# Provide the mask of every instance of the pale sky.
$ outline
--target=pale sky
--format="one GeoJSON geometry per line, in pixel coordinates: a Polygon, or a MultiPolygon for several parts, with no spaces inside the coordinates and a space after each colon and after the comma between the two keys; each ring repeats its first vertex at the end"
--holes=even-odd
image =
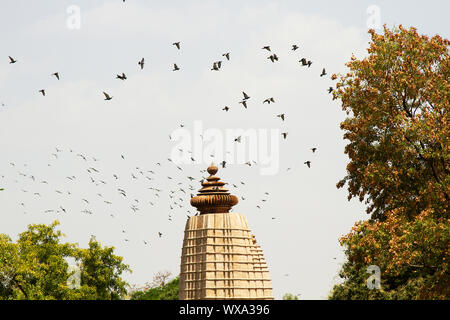
{"type": "Polygon", "coordinates": [[[170,270],[175,276],[179,273],[180,256],[187,210],[196,211],[189,204],[190,194],[201,188],[199,181],[210,160],[197,164],[181,164],[182,171],[167,160],[178,145],[168,139],[181,125],[193,135],[196,121],[201,121],[203,130],[215,129],[224,134],[231,129],[289,132],[286,141],[279,137],[279,170],[274,175],[262,175],[259,165],[233,164],[217,173],[241,202],[232,211],[244,214],[263,251],[270,270],[275,298],[280,299],[285,292],[300,294],[302,299],[325,299],[333,285],[339,281],[338,272],[345,257],[337,239],[349,231],[357,220],[366,219],[365,206],[356,200],[347,201],[347,191],[334,186],[344,175],[348,160],[339,124],[345,117],[338,101],[333,101],[326,89],[332,85],[331,74],[346,71],[345,64],[353,54],[363,58],[369,39],[367,21],[378,17],[381,24],[415,26],[421,34],[448,36],[448,1],[324,1],[320,4],[303,1],[156,1],[133,0],[36,1],[0,1],[0,189],[0,233],[7,233],[14,238],[31,223],[49,223],[58,218],[67,240],[86,247],[92,233],[103,245],[114,246],[134,272],[123,277],[132,284],[143,285],[159,270],[170,270]],[[70,29],[67,24],[73,16],[72,5],[80,9],[80,28],[70,29]],[[250,96],[247,110],[240,105],[243,90],[250,96]],[[301,67],[298,61],[304,57],[314,62],[310,68],[301,67]],[[212,62],[222,60],[221,71],[211,71],[212,62]],[[280,61],[273,63],[266,58],[275,52],[280,61]],[[142,71],[136,63],[143,57],[147,61],[142,71]],[[103,90],[114,96],[111,101],[104,101],[103,90]],[[114,78],[123,71],[128,78],[124,81],[114,78]],[[263,104],[263,99],[274,97],[275,104],[263,104]],[[116,188],[126,189],[127,197],[120,195],[116,188]],[[328,75],[320,78],[321,68],[326,68],[328,75]],[[178,50],[171,43],[179,41],[182,49],[178,50]],[[8,56],[14,57],[18,62],[10,65],[8,56]],[[230,51],[230,62],[221,55],[230,51]],[[271,53],[260,48],[270,44],[271,53]],[[50,75],[59,71],[60,81],[50,75]],[[295,52],[290,49],[294,43],[300,47],[295,52]],[[151,188],[162,189],[158,197],[151,188]],[[131,205],[136,205],[140,211],[132,212],[131,205]],[[175,190],[174,199],[169,198],[170,190],[175,190]],[[181,68],[172,72],[174,62],[181,68]],[[180,208],[173,205],[174,200],[184,206],[180,208]],[[302,163],[311,160],[311,169],[302,163]],[[229,112],[222,111],[223,106],[230,106],[229,112]],[[286,121],[275,116],[283,113],[286,121]],[[78,154],[87,156],[86,162],[78,154]],[[45,98],[39,91],[45,89],[45,98]]]}

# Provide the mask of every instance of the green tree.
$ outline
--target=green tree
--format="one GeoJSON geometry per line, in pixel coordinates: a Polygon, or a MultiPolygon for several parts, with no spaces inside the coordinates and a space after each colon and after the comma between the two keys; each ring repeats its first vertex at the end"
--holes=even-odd
{"type": "Polygon", "coordinates": [[[372,37],[367,57],[360,60],[353,57],[347,65],[351,71],[345,75],[341,75],[333,95],[335,99],[340,99],[348,116],[340,125],[345,132],[344,138],[350,141],[344,150],[351,160],[347,166],[347,175],[337,184],[338,188],[348,185],[349,200],[354,197],[368,204],[367,211],[371,215],[370,220],[356,223],[351,232],[339,240],[345,248],[348,260],[341,269],[340,276],[344,279],[343,283],[335,286],[330,295],[330,299],[446,299],[450,298],[449,252],[450,226],[449,222],[450,184],[450,126],[449,111],[450,91],[449,78],[450,74],[449,41],[437,35],[432,37],[418,34],[415,28],[406,29],[401,26],[394,30],[384,29],[384,34],[376,34],[373,30],[369,31],[372,37]],[[365,284],[369,276],[366,272],[368,265],[378,265],[381,270],[381,290],[370,290],[365,284]]]}
{"type": "Polygon", "coordinates": [[[293,295],[292,293],[287,293],[283,295],[282,300],[299,300],[297,295],[293,295]]]}
{"type": "Polygon", "coordinates": [[[122,257],[115,256],[113,252],[114,248],[108,247],[102,248],[95,238],[91,238],[88,249],[78,248],[77,244],[67,243],[60,243],[62,232],[54,229],[60,222],[56,221],[49,225],[28,225],[28,230],[20,234],[15,244],[8,235],[0,234],[0,299],[121,299],[126,293],[127,283],[122,280],[120,276],[124,271],[131,271],[128,266],[122,263],[122,257]],[[67,258],[74,258],[80,269],[80,286],[73,288],[68,283],[69,278],[75,272],[69,272],[67,258]]]}
{"type": "MultiPolygon", "coordinates": [[[[142,289],[140,289],[132,293],[131,300],[179,300],[179,276],[166,283],[162,283],[158,286],[148,286],[142,289]]],[[[155,284],[155,278],[153,282],[155,284]]]]}

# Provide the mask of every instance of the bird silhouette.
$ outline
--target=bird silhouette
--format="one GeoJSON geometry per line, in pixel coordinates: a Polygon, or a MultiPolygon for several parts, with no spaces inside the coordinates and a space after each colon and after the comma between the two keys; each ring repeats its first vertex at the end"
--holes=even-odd
{"type": "Polygon", "coordinates": [[[312,150],[313,154],[317,149],[318,148],[314,147],[310,149],[312,150]]]}
{"type": "Polygon", "coordinates": [[[285,118],[285,114],[280,114],[276,116],[279,117],[282,119],[283,122],[285,118]]]}
{"type": "Polygon", "coordinates": [[[173,45],[174,45],[178,48],[176,49],[180,49],[180,42],[174,42],[173,45]]]}
{"type": "Polygon", "coordinates": [[[244,100],[247,100],[251,97],[249,96],[244,92],[242,92],[244,97],[244,100]]]}
{"type": "Polygon", "coordinates": [[[292,50],[294,51],[298,49],[299,47],[295,44],[293,45],[292,46],[292,50]]]}
{"type": "Polygon", "coordinates": [[[261,49],[264,49],[268,51],[271,51],[270,46],[265,46],[261,49]]]}
{"type": "Polygon", "coordinates": [[[111,100],[113,97],[108,94],[109,93],[104,92],[103,93],[105,97],[104,101],[105,100],[111,100]]]}
{"type": "Polygon", "coordinates": [[[327,75],[325,68],[323,68],[322,73],[321,72],[320,77],[327,75]]]}
{"type": "Polygon", "coordinates": [[[144,58],[142,58],[138,63],[139,67],[140,65],[141,71],[144,67],[144,63],[145,64],[144,58]]]}
{"type": "Polygon", "coordinates": [[[230,53],[228,52],[221,55],[225,57],[226,57],[227,60],[230,60],[230,53]]]}
{"type": "Polygon", "coordinates": [[[219,68],[216,62],[215,63],[214,61],[213,66],[211,70],[218,71],[219,69],[219,68]]]}
{"type": "Polygon", "coordinates": [[[246,100],[243,100],[238,103],[241,103],[246,109],[247,107],[247,105],[246,100]]]}
{"type": "Polygon", "coordinates": [[[278,61],[278,58],[276,54],[274,54],[270,56],[266,59],[269,59],[273,62],[278,61]]]}
{"type": "Polygon", "coordinates": [[[312,63],[313,62],[308,60],[307,62],[306,58],[302,58],[299,62],[303,63],[302,64],[302,66],[308,66],[308,69],[311,65],[312,63]]]}
{"type": "Polygon", "coordinates": [[[8,63],[13,64],[17,62],[17,60],[16,60],[10,56],[9,55],[10,62],[8,63]]]}
{"type": "Polygon", "coordinates": [[[221,110],[225,110],[227,112],[230,108],[227,106],[226,106],[221,110]]]}
{"type": "Polygon", "coordinates": [[[309,169],[310,167],[311,162],[310,161],[307,161],[303,163],[306,164],[308,167],[309,169]]]}
{"type": "Polygon", "coordinates": [[[286,131],[285,133],[281,133],[284,138],[285,140],[288,134],[286,131]]]}
{"type": "Polygon", "coordinates": [[[177,65],[178,64],[174,64],[174,68],[173,71],[176,71],[180,69],[177,65]]]}
{"type": "Polygon", "coordinates": [[[60,73],[56,72],[52,74],[54,76],[58,79],[56,80],[60,80],[59,74],[60,73]]]}
{"type": "Polygon", "coordinates": [[[127,79],[126,75],[122,72],[122,75],[116,75],[116,78],[122,80],[126,80],[127,79]]]}
{"type": "Polygon", "coordinates": [[[45,95],[45,91],[46,90],[42,89],[38,91],[41,93],[44,97],[45,95]]]}
{"type": "Polygon", "coordinates": [[[269,98],[268,98],[263,101],[263,103],[266,103],[267,101],[268,104],[273,103],[275,102],[273,97],[269,98]]]}

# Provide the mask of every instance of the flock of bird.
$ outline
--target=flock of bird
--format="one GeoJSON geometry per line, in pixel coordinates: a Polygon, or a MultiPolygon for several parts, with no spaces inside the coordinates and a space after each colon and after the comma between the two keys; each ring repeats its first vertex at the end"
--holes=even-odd
{"type": "MultiPolygon", "coordinates": [[[[197,179],[191,175],[185,177],[186,181],[177,183],[168,189],[169,184],[179,180],[169,176],[165,177],[164,187],[156,186],[155,181],[158,174],[158,167],[162,167],[162,162],[156,163],[154,168],[144,169],[137,166],[125,177],[116,173],[107,173],[105,177],[98,165],[102,163],[99,159],[75,152],[71,149],[63,150],[55,147],[55,151],[52,155],[55,161],[59,161],[61,155],[65,153],[81,161],[81,166],[85,166],[85,172],[84,176],[69,175],[65,178],[70,182],[82,181],[91,183],[98,187],[100,186],[112,188],[120,197],[129,201],[128,206],[131,213],[135,214],[146,211],[145,207],[152,207],[166,192],[169,199],[169,208],[168,221],[172,221],[174,209],[182,209],[186,214],[187,218],[196,214],[187,202],[188,194],[192,198],[199,186],[191,184],[197,179]],[[130,182],[144,180],[148,184],[147,188],[152,194],[151,200],[131,196],[130,190],[120,185],[124,179],[130,182]]],[[[49,181],[40,178],[35,174],[17,171],[18,176],[24,178],[26,183],[20,190],[24,193],[31,193],[37,200],[45,195],[33,190],[34,186],[30,183],[48,185],[49,181]]],[[[98,192],[97,194],[79,198],[79,203],[84,206],[80,212],[90,216],[96,212],[89,206],[94,202],[100,200],[107,206],[113,206],[113,200],[107,199],[103,192],[98,192]]],[[[67,214],[72,210],[59,204],[54,207],[45,209],[43,213],[67,214]]],[[[278,55],[272,51],[271,46],[267,45],[261,48],[271,54],[266,58],[273,63],[280,61],[278,55]]],[[[242,98],[239,102],[246,110],[251,97],[246,92],[242,90],[242,98]]],[[[314,62],[306,58],[302,58],[298,61],[300,67],[310,68],[314,62]]],[[[75,195],[69,190],[54,189],[48,192],[53,192],[70,197],[75,195]]],[[[221,71],[223,60],[213,61],[211,71],[221,71]]],[[[138,69],[143,70],[145,66],[145,58],[143,57],[137,61],[138,69]]],[[[255,205],[259,209],[268,199],[269,193],[265,192],[260,204],[255,205]]],[[[122,71],[115,78],[122,81],[126,81],[128,76],[122,71]]],[[[272,104],[277,102],[274,97],[267,97],[262,103],[272,104]]],[[[103,91],[104,100],[109,101],[113,99],[111,93],[103,91]]],[[[221,54],[227,62],[231,60],[231,52],[221,54]]],[[[61,81],[60,72],[50,73],[57,81],[61,81]]],[[[182,49],[181,42],[175,42],[171,44],[178,50],[182,49]]],[[[281,113],[276,115],[283,123],[287,114],[281,113]]],[[[167,162],[172,163],[177,170],[184,171],[168,157],[167,162]]],[[[15,64],[19,61],[9,55],[9,64],[15,64]]],[[[174,62],[172,71],[180,71],[181,67],[174,62]]],[[[225,169],[226,161],[219,159],[215,160],[225,169]]],[[[324,67],[318,76],[323,77],[327,75],[326,69],[324,67]]],[[[234,141],[238,144],[242,142],[243,136],[237,136],[234,141]]],[[[305,160],[304,165],[311,169],[311,160],[305,160]]],[[[290,50],[295,51],[300,47],[295,43],[290,50]]],[[[46,89],[40,89],[39,93],[46,97],[46,89]]],[[[227,113],[231,108],[227,105],[221,109],[227,113]]],[[[258,164],[254,161],[249,161],[245,164],[249,166],[258,164]]],[[[24,201],[18,204],[26,210],[27,205],[24,201]]],[[[283,139],[287,139],[288,131],[281,133],[283,139]]],[[[310,149],[313,154],[317,151],[317,146],[310,149]]],[[[120,155],[121,160],[126,162],[126,156],[120,155]]],[[[160,231],[157,234],[160,239],[164,234],[160,231]]],[[[148,246],[149,240],[145,239],[143,243],[148,246]]],[[[207,170],[200,170],[201,175],[205,174],[207,170]]],[[[238,188],[239,184],[231,184],[234,188],[238,188]]],[[[329,86],[328,93],[332,92],[333,88],[329,86]]],[[[241,195],[240,200],[246,200],[245,196],[241,195]]],[[[245,181],[240,181],[241,186],[245,185],[245,181]]],[[[114,219],[114,214],[110,212],[110,217],[114,219]]],[[[191,161],[196,161],[191,155],[191,161]]],[[[15,162],[10,165],[16,167],[15,162]]],[[[203,176],[200,182],[207,177],[203,176]]],[[[187,152],[180,149],[179,152],[187,152]]],[[[129,238],[123,240],[129,242],[129,238]]],[[[15,179],[16,184],[20,181],[15,179]]],[[[0,175],[1,179],[6,177],[0,175]]],[[[127,232],[122,229],[123,234],[127,232]]],[[[49,162],[48,167],[52,166],[49,162]]]]}
{"type": "MultiPolygon", "coordinates": [[[[273,54],[270,45],[262,46],[262,49],[272,53],[268,58],[266,59],[270,59],[273,63],[279,59],[276,53],[273,54]]],[[[247,93],[243,91],[243,98],[239,102],[246,110],[248,107],[248,102],[250,97],[247,93]]],[[[303,57],[299,61],[301,67],[306,67],[310,68],[313,62],[303,57]]],[[[222,60],[213,62],[211,71],[219,71],[222,66],[222,60]]],[[[128,78],[123,71],[122,73],[116,75],[116,79],[124,81],[128,78]]],[[[145,60],[143,56],[137,63],[141,70],[144,70],[145,60]]],[[[108,101],[113,99],[113,96],[109,93],[103,91],[104,100],[108,101]]],[[[273,97],[269,97],[262,102],[268,104],[275,103],[275,99],[273,97]]],[[[171,44],[177,48],[177,50],[181,50],[181,42],[179,41],[171,44]]],[[[221,55],[228,61],[230,60],[230,52],[227,52],[221,55]]],[[[12,64],[18,63],[16,59],[10,56],[9,57],[9,63],[12,64]]],[[[327,75],[326,69],[322,67],[322,71],[318,76],[322,77],[327,75]]],[[[283,121],[284,121],[286,116],[284,113],[275,115],[283,121]]],[[[53,72],[51,75],[60,80],[59,72],[53,72]]],[[[287,140],[288,132],[281,132],[282,138],[287,140]]],[[[303,163],[309,168],[311,167],[311,161],[309,159],[303,163]]],[[[295,51],[299,49],[298,44],[293,44],[291,50],[295,51]]],[[[174,64],[173,71],[177,71],[181,69],[175,62],[174,64]]],[[[227,105],[221,109],[227,112],[232,108],[227,105]]],[[[47,94],[44,88],[38,91],[44,96],[47,94]]],[[[234,141],[240,143],[242,137],[238,136],[234,141]]],[[[329,94],[333,92],[333,87],[329,87],[327,90],[329,94]]],[[[314,147],[311,149],[313,153],[318,149],[314,147]]],[[[5,106],[3,102],[1,106],[5,106]]]]}
{"type": "MultiPolygon", "coordinates": [[[[53,180],[44,177],[43,170],[39,170],[40,174],[29,171],[27,163],[21,164],[10,161],[10,166],[16,170],[16,176],[11,176],[12,180],[7,182],[4,174],[0,175],[1,182],[7,184],[7,189],[1,187],[0,191],[13,190],[12,184],[16,184],[16,189],[23,194],[18,205],[22,210],[24,214],[32,213],[36,213],[37,202],[52,203],[50,207],[41,210],[43,214],[72,214],[78,212],[86,215],[107,214],[111,219],[116,217],[118,207],[128,207],[128,214],[147,214],[165,197],[169,200],[167,220],[172,223],[174,217],[184,213],[187,219],[198,214],[190,205],[188,200],[193,197],[201,184],[208,175],[206,170],[200,170],[201,179],[185,174],[186,170],[175,164],[171,158],[155,163],[152,168],[144,168],[130,164],[126,156],[121,154],[119,159],[123,164],[119,167],[126,168],[126,173],[108,172],[102,166],[102,161],[98,158],[74,151],[70,148],[66,149],[55,147],[55,151],[49,154],[47,167],[54,168],[58,174],[53,180]],[[63,158],[66,161],[77,161],[76,168],[82,169],[79,173],[62,174],[62,170],[58,167],[63,158]],[[179,175],[164,176],[160,171],[166,164],[174,167],[169,171],[178,170],[179,175]],[[88,189],[87,184],[93,185],[98,191],[87,193],[83,192],[88,189]],[[142,197],[142,190],[146,190],[147,194],[142,197]],[[64,203],[71,202],[69,206],[64,203]],[[140,185],[136,184],[140,181],[140,185]]],[[[269,193],[265,191],[261,203],[256,205],[257,209],[262,209],[262,204],[268,201],[269,193]]],[[[236,189],[247,185],[243,180],[236,184],[230,184],[236,189]]],[[[149,239],[142,239],[143,245],[149,245],[149,239]]],[[[163,232],[157,231],[157,238],[163,237],[163,232]]],[[[221,165],[224,169],[227,161],[221,161],[221,165]]],[[[240,191],[240,200],[245,201],[245,198],[240,191]]],[[[130,242],[130,237],[125,237],[123,241],[130,242]]],[[[126,236],[126,231],[122,229],[122,234],[126,236]]],[[[185,152],[181,148],[179,152],[185,152]]],[[[121,211],[121,215],[127,213],[121,211]]]]}

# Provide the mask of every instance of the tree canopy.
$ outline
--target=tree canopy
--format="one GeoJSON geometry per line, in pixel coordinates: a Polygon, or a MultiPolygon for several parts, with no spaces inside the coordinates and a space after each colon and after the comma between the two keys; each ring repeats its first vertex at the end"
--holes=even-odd
{"type": "Polygon", "coordinates": [[[28,230],[20,234],[18,240],[14,243],[8,235],[0,234],[0,299],[95,299],[121,299],[126,293],[127,283],[121,279],[121,274],[126,271],[131,271],[128,266],[122,262],[122,257],[114,255],[114,247],[102,247],[94,238],[90,239],[88,249],[79,248],[77,244],[60,242],[62,235],[61,231],[55,229],[59,222],[55,221],[51,225],[35,224],[28,226],[28,230]],[[69,279],[76,271],[70,271],[67,259],[73,258],[79,267],[79,286],[72,286],[69,279]]]}
{"type": "Polygon", "coordinates": [[[179,300],[179,276],[167,282],[170,273],[159,272],[155,276],[152,282],[152,284],[141,289],[134,291],[131,296],[131,300],[179,300]]]}
{"type": "Polygon", "coordinates": [[[299,300],[298,297],[298,295],[295,295],[291,293],[285,293],[282,298],[282,300],[299,300]]]}
{"type": "Polygon", "coordinates": [[[384,27],[384,34],[378,34],[370,29],[371,39],[368,56],[362,59],[352,57],[347,66],[350,70],[347,74],[340,76],[333,94],[334,99],[340,99],[348,117],[340,124],[346,138],[349,142],[344,150],[351,160],[347,166],[347,175],[337,184],[337,188],[348,187],[348,199],[357,198],[367,204],[367,212],[372,216],[366,221],[356,223],[351,232],[340,239],[341,244],[346,247],[347,260],[340,273],[345,282],[334,287],[330,299],[446,299],[450,298],[449,249],[450,230],[449,225],[450,182],[449,141],[449,107],[450,93],[449,86],[450,66],[448,46],[450,42],[437,35],[432,37],[418,34],[415,28],[407,29],[401,26],[392,30],[384,27]],[[378,265],[381,270],[381,290],[369,290],[366,285],[368,265],[378,265]]]}

